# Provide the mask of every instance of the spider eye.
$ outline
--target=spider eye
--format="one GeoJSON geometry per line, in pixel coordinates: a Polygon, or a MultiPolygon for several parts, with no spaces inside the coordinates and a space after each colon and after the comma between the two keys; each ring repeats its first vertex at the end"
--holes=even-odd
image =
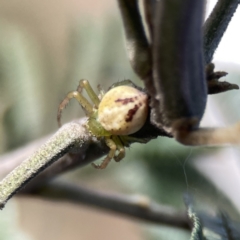
{"type": "Polygon", "coordinates": [[[98,120],[103,127],[113,135],[128,135],[136,132],[141,129],[145,122],[148,114],[148,96],[143,92],[133,87],[127,86],[119,86],[112,89],[105,94],[102,100],[99,105],[98,112],[98,120]]]}

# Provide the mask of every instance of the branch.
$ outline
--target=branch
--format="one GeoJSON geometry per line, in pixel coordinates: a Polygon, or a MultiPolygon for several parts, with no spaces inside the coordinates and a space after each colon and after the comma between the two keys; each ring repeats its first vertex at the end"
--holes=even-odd
{"type": "Polygon", "coordinates": [[[237,8],[239,3],[239,0],[218,0],[218,1],[210,15],[206,21],[204,25],[204,51],[205,63],[207,64],[211,62],[213,57],[213,55],[219,44],[223,35],[227,28],[231,20],[233,15],[237,8]]]}
{"type": "Polygon", "coordinates": [[[155,19],[153,45],[153,83],[156,89],[156,96],[151,93],[151,98],[155,100],[153,106],[155,113],[153,121],[158,126],[164,126],[171,129],[172,122],[178,119],[196,117],[200,120],[204,111],[207,97],[207,90],[203,64],[202,39],[203,8],[204,4],[203,0],[198,1],[186,0],[182,1],[174,0],[163,0],[157,2],[155,19]]]}
{"type": "MultiPolygon", "coordinates": [[[[44,144],[35,152],[27,159],[5,177],[0,183],[0,209],[2,209],[6,203],[8,199],[9,199],[28,182],[47,167],[57,160],[67,152],[77,150],[77,154],[74,156],[81,156],[81,158],[78,158],[71,162],[76,164],[76,161],[79,161],[82,165],[89,163],[89,160],[94,160],[100,156],[107,152],[106,146],[101,147],[101,141],[97,141],[93,136],[89,134],[85,127],[86,117],[80,121],[66,124],[61,128],[44,144]],[[90,158],[86,155],[92,142],[99,146],[98,147],[104,149],[101,153],[98,151],[94,152],[95,159],[90,158]]],[[[54,167],[54,173],[50,167],[40,178],[40,179],[48,177],[50,172],[51,177],[64,170],[63,169],[61,164],[59,168],[54,167]]],[[[68,159],[64,157],[64,161],[62,163],[68,159]]],[[[66,164],[63,164],[63,167],[65,167],[66,164]]],[[[66,168],[64,169],[66,172],[66,168]]]]}
{"type": "MultiPolygon", "coordinates": [[[[151,69],[147,74],[138,74],[144,81],[146,90],[151,97],[150,105],[151,109],[151,122],[161,130],[166,130],[163,126],[170,124],[165,120],[169,118],[175,118],[194,115],[201,119],[205,107],[206,87],[204,82],[202,32],[203,8],[203,1],[176,1],[172,0],[168,1],[144,0],[145,17],[150,36],[154,46],[148,46],[136,0],[131,1],[123,0],[119,0],[119,5],[121,10],[126,36],[127,45],[129,45],[128,52],[131,64],[137,73],[136,69],[144,69],[144,66],[152,66],[151,59],[145,58],[145,62],[139,61],[141,53],[145,56],[149,55],[149,49],[153,56],[153,73],[151,69]],[[192,99],[196,92],[203,95],[199,97],[204,100],[195,106],[192,99]],[[187,105],[179,108],[178,104],[181,99],[187,105]],[[170,97],[164,100],[160,99],[163,94],[170,97]],[[171,101],[173,96],[177,96],[175,102],[171,101]],[[183,74],[179,80],[179,72],[183,74]],[[184,89],[184,86],[189,86],[189,89],[184,89]],[[196,8],[200,5],[200,11],[196,8]],[[189,14],[194,12],[196,14],[189,14]],[[167,108],[166,114],[164,113],[167,108]]],[[[223,34],[227,27],[237,7],[239,0],[219,0],[210,16],[204,26],[204,55],[206,63],[210,62],[223,34]]],[[[205,80],[208,84],[209,93],[217,93],[233,89],[238,89],[238,86],[230,83],[225,83],[219,82],[218,79],[210,82],[205,80]]]]}
{"type": "Polygon", "coordinates": [[[151,70],[151,57],[149,45],[144,30],[140,13],[139,14],[138,1],[136,0],[118,0],[119,7],[121,12],[123,22],[126,38],[126,45],[128,57],[132,67],[134,71],[138,74],[141,79],[144,79],[148,75],[151,70]]]}
{"type": "Polygon", "coordinates": [[[61,181],[54,181],[44,186],[29,193],[30,195],[34,195],[56,201],[66,201],[79,204],[85,204],[97,207],[126,215],[147,221],[163,224],[171,226],[190,230],[191,226],[188,218],[186,213],[181,212],[177,211],[171,207],[162,206],[149,200],[148,198],[139,196],[133,196],[131,197],[120,194],[105,193],[102,191],[92,190],[72,184],[61,181]]]}
{"type": "Polygon", "coordinates": [[[2,179],[11,171],[19,165],[20,165],[22,161],[29,157],[34,151],[47,141],[50,137],[51,136],[46,136],[36,140],[29,143],[24,146],[22,146],[17,149],[15,149],[10,152],[0,155],[0,179],[2,179]]]}
{"type": "MultiPolygon", "coordinates": [[[[3,208],[7,201],[10,198],[33,178],[33,181],[24,188],[21,192],[27,192],[36,187],[42,185],[50,179],[62,173],[77,167],[81,167],[91,162],[108,153],[109,149],[106,145],[104,139],[97,139],[90,133],[88,131],[85,126],[87,118],[82,118],[80,120],[66,124],[55,133],[52,137],[27,159],[21,163],[24,155],[24,157],[30,153],[23,150],[30,151],[33,146],[23,148],[22,152],[23,156],[20,156],[10,159],[15,155],[21,153],[21,150],[17,150],[17,153],[9,154],[5,156],[3,161],[0,162],[0,176],[5,176],[7,172],[11,171],[0,183],[0,209],[3,208]],[[46,167],[47,169],[43,171],[46,167]]],[[[146,143],[152,139],[156,138],[158,136],[169,136],[164,132],[151,125],[148,119],[141,130],[131,135],[133,138],[133,142],[129,142],[129,144],[136,142],[146,143]]]]}

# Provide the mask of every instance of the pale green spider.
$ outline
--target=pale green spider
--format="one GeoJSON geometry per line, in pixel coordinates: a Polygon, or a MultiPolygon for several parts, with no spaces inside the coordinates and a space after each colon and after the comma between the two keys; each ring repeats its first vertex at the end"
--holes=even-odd
{"type": "Polygon", "coordinates": [[[142,91],[132,86],[126,85],[117,86],[112,88],[105,94],[104,94],[103,90],[99,89],[100,93],[99,96],[95,93],[87,80],[80,80],[79,85],[76,91],[69,92],[63,101],[59,104],[57,119],[60,127],[61,112],[72,98],[76,99],[85,111],[88,118],[87,125],[88,130],[97,138],[104,137],[106,144],[110,149],[109,153],[100,165],[93,163],[92,164],[96,169],[105,169],[112,158],[117,162],[124,158],[125,154],[125,149],[124,147],[128,145],[128,135],[132,134],[140,130],[146,121],[148,113],[148,96],[142,91]],[[93,103],[93,106],[81,93],[84,88],[90,99],[93,103]]]}

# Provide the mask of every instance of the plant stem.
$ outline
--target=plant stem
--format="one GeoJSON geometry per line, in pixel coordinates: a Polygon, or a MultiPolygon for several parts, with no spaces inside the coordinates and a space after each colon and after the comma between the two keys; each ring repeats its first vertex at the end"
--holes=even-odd
{"type": "Polygon", "coordinates": [[[210,15],[206,21],[204,25],[204,51],[205,63],[208,64],[212,61],[213,56],[231,20],[239,4],[239,0],[218,0],[218,1],[210,15]]]}

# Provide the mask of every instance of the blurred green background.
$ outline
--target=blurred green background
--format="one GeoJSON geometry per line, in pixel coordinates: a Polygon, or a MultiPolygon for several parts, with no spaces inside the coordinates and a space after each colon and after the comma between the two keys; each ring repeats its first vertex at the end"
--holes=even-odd
{"type": "MultiPolygon", "coordinates": [[[[20,2],[15,0],[0,1],[0,153],[9,152],[30,142],[57,130],[57,124],[56,117],[58,105],[66,93],[76,88],[80,79],[85,78],[89,80],[95,89],[99,83],[106,89],[113,83],[125,79],[130,79],[138,85],[142,84],[138,78],[133,72],[127,60],[121,21],[116,2],[108,0],[96,1],[61,1],[51,0],[35,1],[25,0],[20,2]]],[[[170,205],[175,208],[184,210],[183,194],[188,192],[193,195],[197,206],[209,213],[215,212],[218,208],[229,213],[234,219],[238,219],[238,212],[234,207],[239,207],[226,192],[207,177],[202,175],[194,163],[199,159],[220,158],[221,150],[214,148],[191,148],[182,146],[171,139],[159,138],[145,145],[135,144],[128,150],[126,158],[119,164],[112,162],[106,170],[98,171],[89,166],[74,171],[63,176],[67,179],[96,189],[133,194],[142,194],[162,204],[170,205]]],[[[189,232],[178,229],[173,229],[155,224],[149,224],[109,213],[98,209],[61,203],[49,202],[33,198],[20,197],[10,201],[0,215],[0,240],[59,239],[84,239],[165,239],[189,239],[189,232]]],[[[228,123],[232,123],[240,119],[240,111],[236,111],[240,101],[239,93],[234,91],[211,97],[211,101],[220,105],[222,110],[228,118],[228,123]]],[[[83,116],[82,110],[76,102],[72,101],[63,113],[64,122],[83,116]]],[[[239,67],[234,65],[219,64],[220,70],[229,71],[228,81],[239,83],[239,67]]],[[[236,184],[231,185],[233,193],[239,190],[239,179],[236,178],[236,184]]],[[[218,182],[218,168],[211,173],[218,182]]],[[[226,183],[230,176],[227,173],[221,176],[226,183]]],[[[210,113],[215,114],[210,108],[210,113]]]]}

